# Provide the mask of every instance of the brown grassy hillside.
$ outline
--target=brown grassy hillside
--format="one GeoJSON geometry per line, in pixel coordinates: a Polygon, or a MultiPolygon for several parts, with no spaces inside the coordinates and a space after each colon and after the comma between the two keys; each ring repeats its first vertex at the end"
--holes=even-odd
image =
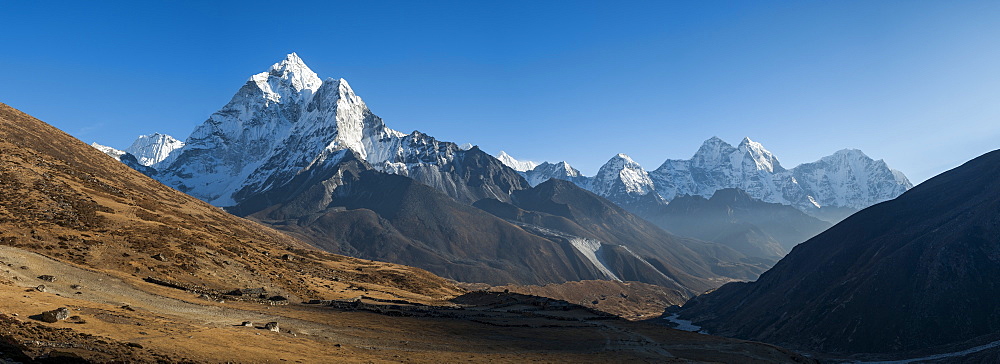
{"type": "Polygon", "coordinates": [[[266,287],[271,291],[304,299],[329,297],[330,291],[337,291],[353,284],[383,286],[423,295],[427,299],[447,299],[461,292],[445,280],[418,269],[345,257],[320,252],[299,241],[257,224],[234,216],[194,198],[167,187],[131,169],[59,130],[6,105],[0,104],[0,203],[0,243],[29,250],[58,259],[120,275],[124,274],[139,278],[152,277],[189,284],[220,289],[266,287]]]}

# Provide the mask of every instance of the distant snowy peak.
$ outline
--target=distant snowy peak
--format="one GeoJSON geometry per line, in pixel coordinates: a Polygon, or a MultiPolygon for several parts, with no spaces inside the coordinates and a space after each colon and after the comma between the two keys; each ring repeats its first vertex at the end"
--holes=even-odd
{"type": "Polygon", "coordinates": [[[752,162],[756,170],[771,172],[779,172],[785,170],[780,165],[776,157],[769,151],[764,148],[762,144],[752,141],[747,137],[745,137],[737,148],[743,160],[748,160],[752,162]]]}
{"type": "Polygon", "coordinates": [[[744,138],[737,148],[717,137],[713,137],[703,143],[690,161],[690,167],[706,169],[726,168],[772,172],[784,170],[775,156],[760,143],[744,138]]]}
{"type": "Polygon", "coordinates": [[[705,141],[699,149],[691,159],[689,164],[693,167],[708,168],[717,167],[726,163],[730,162],[729,157],[738,151],[736,148],[719,138],[714,136],[705,141]]]}
{"type": "Polygon", "coordinates": [[[844,149],[813,163],[807,163],[788,170],[782,167],[775,156],[758,143],[745,137],[737,148],[714,136],[705,142],[690,160],[668,160],[650,174],[659,195],[668,201],[679,195],[695,195],[710,197],[718,190],[728,188],[739,188],[753,197],[764,201],[796,206],[804,210],[830,206],[859,209],[896,197],[913,186],[901,172],[889,168],[884,161],[871,159],[859,150],[844,149]]]}
{"type": "Polygon", "coordinates": [[[124,150],[136,157],[139,164],[146,166],[154,166],[159,164],[168,165],[175,159],[177,155],[176,151],[185,145],[183,142],[174,138],[169,135],[157,133],[146,135],[141,135],[134,141],[132,145],[124,150]]]}
{"type": "Polygon", "coordinates": [[[790,171],[795,181],[821,206],[842,206],[856,208],[862,208],[897,197],[914,185],[900,172],[892,169],[882,160],[873,160],[858,149],[844,149],[814,162],[800,165],[790,171]]]}
{"type": "Polygon", "coordinates": [[[514,158],[508,154],[504,151],[500,151],[496,158],[504,164],[518,172],[525,172],[533,169],[538,166],[538,163],[531,161],[520,161],[514,158]]]}
{"type": "Polygon", "coordinates": [[[654,190],[654,185],[648,173],[637,163],[625,154],[617,154],[601,167],[597,174],[592,180],[589,187],[592,192],[616,202],[627,196],[637,197],[645,195],[654,190]]]}
{"type": "Polygon", "coordinates": [[[119,161],[126,152],[121,150],[116,149],[112,147],[106,146],[93,142],[91,146],[105,154],[119,161]]]}
{"type": "Polygon", "coordinates": [[[571,167],[566,161],[555,163],[544,162],[532,169],[521,174],[523,174],[530,186],[534,187],[552,178],[571,181],[584,188],[587,188],[586,178],[579,171],[571,167]]]}

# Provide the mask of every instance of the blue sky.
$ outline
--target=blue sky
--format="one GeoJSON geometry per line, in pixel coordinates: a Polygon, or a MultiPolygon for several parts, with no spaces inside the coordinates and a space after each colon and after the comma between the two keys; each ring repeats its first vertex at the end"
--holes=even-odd
{"type": "Polygon", "coordinates": [[[669,158],[689,158],[704,140],[716,135],[736,145],[745,135],[766,145],[787,168],[848,148],[858,148],[902,171],[917,183],[1000,145],[1000,1],[793,1],[587,2],[583,1],[325,2],[287,4],[283,2],[57,2],[1,1],[5,31],[0,36],[0,66],[5,72],[0,87],[0,101],[21,109],[83,140],[124,148],[139,134],[162,132],[183,138],[228,100],[251,74],[260,72],[294,50],[322,77],[343,77],[390,127],[406,132],[419,130],[444,140],[475,143],[491,154],[503,150],[523,160],[566,160],[589,175],[616,153],[626,153],[650,170],[669,158]]]}

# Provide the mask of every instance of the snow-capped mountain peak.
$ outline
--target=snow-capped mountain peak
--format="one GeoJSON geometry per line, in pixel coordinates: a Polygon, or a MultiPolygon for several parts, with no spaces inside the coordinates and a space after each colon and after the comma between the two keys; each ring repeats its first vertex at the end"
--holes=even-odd
{"type": "Polygon", "coordinates": [[[496,158],[509,167],[519,172],[525,172],[536,168],[539,164],[535,162],[531,161],[521,161],[516,159],[508,154],[504,151],[500,151],[496,158]]]}
{"type": "Polygon", "coordinates": [[[614,201],[616,197],[632,196],[635,197],[645,195],[654,190],[653,183],[648,174],[642,167],[628,156],[624,154],[619,153],[602,166],[592,181],[590,187],[591,191],[599,195],[610,198],[614,201]]]}
{"type": "Polygon", "coordinates": [[[544,162],[532,169],[522,173],[530,186],[535,186],[553,178],[571,181],[584,188],[589,185],[587,177],[585,177],[577,170],[564,161],[555,163],[544,162]]]}
{"type": "Polygon", "coordinates": [[[565,161],[562,161],[555,164],[555,168],[565,173],[566,176],[573,177],[580,177],[581,173],[579,171],[572,167],[565,161]]]}
{"type": "MultiPolygon", "coordinates": [[[[737,148],[742,154],[749,157],[753,162],[756,169],[766,171],[771,173],[784,170],[780,165],[776,157],[769,151],[765,149],[761,143],[755,142],[746,137],[745,137],[737,148]]],[[[734,160],[734,165],[739,165],[735,162],[734,160]]]]}
{"type": "Polygon", "coordinates": [[[695,167],[710,168],[724,164],[737,149],[728,143],[717,137],[713,137],[705,141],[699,149],[694,155],[691,160],[691,165],[695,167]]]}
{"type": "Polygon", "coordinates": [[[134,141],[132,145],[123,151],[129,153],[135,156],[140,164],[145,166],[168,165],[176,158],[178,149],[184,146],[184,142],[176,139],[169,135],[157,133],[146,135],[141,135],[134,141]]]}
{"type": "Polygon", "coordinates": [[[512,190],[526,187],[521,178],[508,169],[496,170],[501,164],[492,158],[480,158],[484,153],[477,148],[462,151],[455,143],[442,142],[419,132],[405,134],[388,128],[380,118],[372,113],[346,80],[339,78],[320,79],[294,52],[263,72],[253,75],[227,104],[194,130],[176,161],[156,174],[159,181],[218,206],[234,206],[248,198],[287,184],[296,176],[335,165],[343,151],[348,149],[370,166],[383,172],[401,174],[437,188],[463,201],[475,201],[487,196],[503,199],[512,190]],[[470,169],[476,169],[475,173],[493,173],[487,183],[469,184],[470,169]]]}
{"type": "Polygon", "coordinates": [[[256,74],[250,77],[249,81],[255,84],[263,93],[264,98],[272,102],[283,102],[282,98],[293,97],[300,99],[308,99],[323,83],[316,73],[309,68],[295,52],[287,55],[285,60],[274,64],[267,71],[256,74]]]}

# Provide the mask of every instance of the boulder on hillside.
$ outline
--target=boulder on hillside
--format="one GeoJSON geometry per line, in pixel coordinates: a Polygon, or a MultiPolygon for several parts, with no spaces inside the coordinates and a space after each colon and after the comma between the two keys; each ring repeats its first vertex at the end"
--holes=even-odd
{"type": "Polygon", "coordinates": [[[41,314],[41,320],[45,322],[52,323],[67,319],[69,317],[70,313],[69,309],[65,307],[61,307],[54,310],[46,311],[41,314]]]}

